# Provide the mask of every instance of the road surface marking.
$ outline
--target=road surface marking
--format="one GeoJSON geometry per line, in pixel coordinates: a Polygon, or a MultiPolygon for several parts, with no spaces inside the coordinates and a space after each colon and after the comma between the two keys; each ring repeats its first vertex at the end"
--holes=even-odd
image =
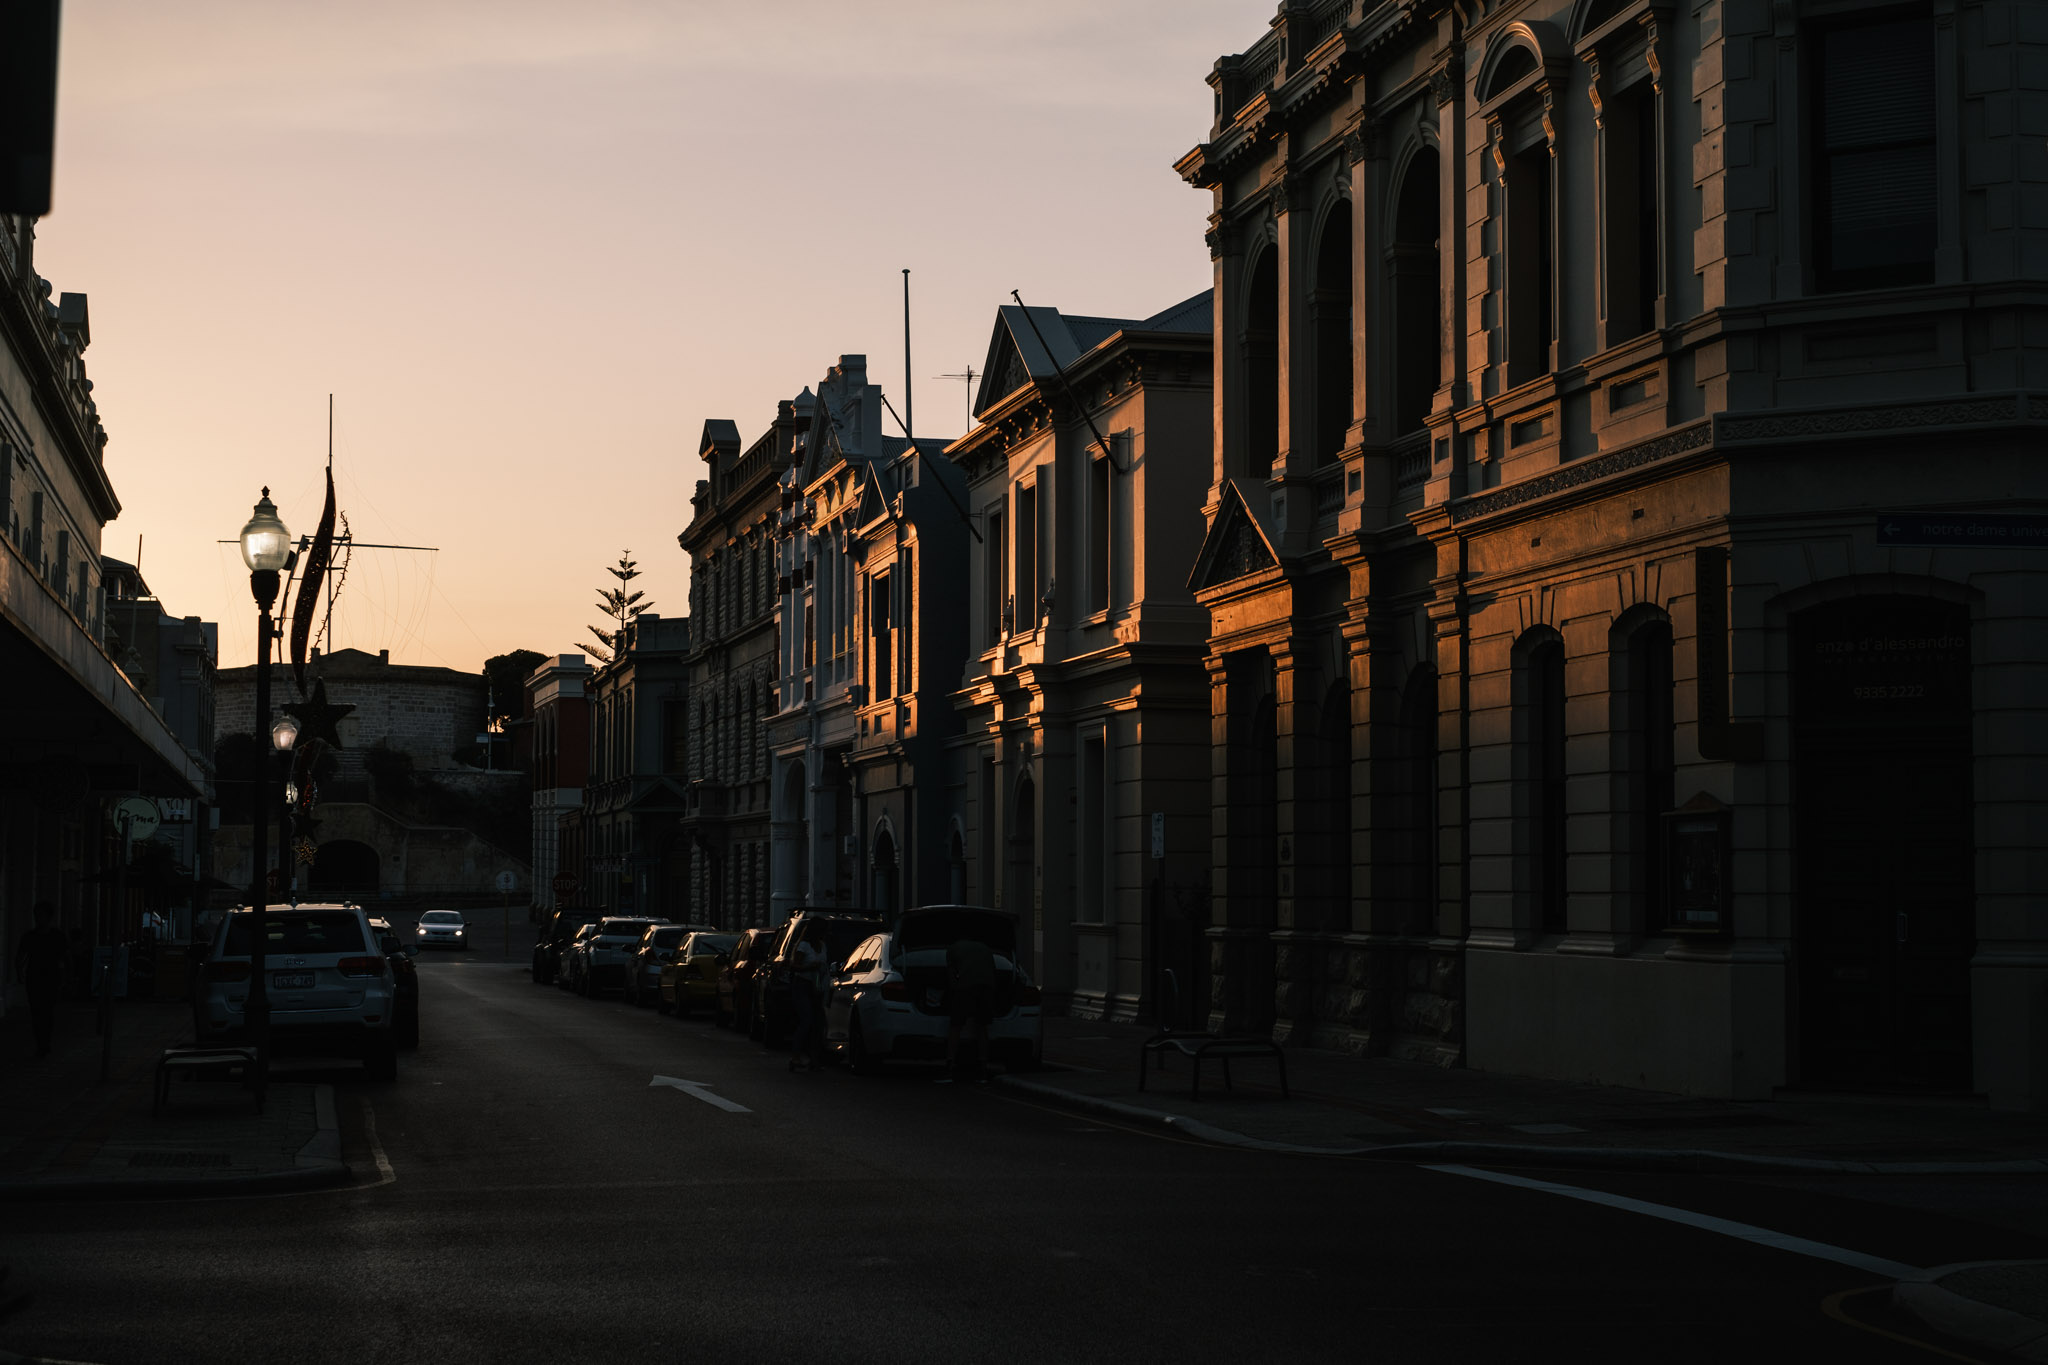
{"type": "Polygon", "coordinates": [[[714,1093],[703,1083],[657,1075],[650,1081],[650,1087],[667,1086],[683,1092],[725,1111],[736,1113],[753,1113],[749,1108],[714,1093]]]}
{"type": "Polygon", "coordinates": [[[1431,1165],[1426,1169],[1554,1194],[1688,1226],[1783,1251],[1839,1264],[1897,1280],[1917,1273],[1920,1268],[1754,1226],[1614,1194],[1460,1165],[1431,1165]]]}

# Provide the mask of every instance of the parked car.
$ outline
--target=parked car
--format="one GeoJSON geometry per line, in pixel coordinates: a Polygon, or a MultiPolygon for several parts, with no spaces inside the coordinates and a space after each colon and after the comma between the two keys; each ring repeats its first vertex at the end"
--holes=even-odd
{"type": "Polygon", "coordinates": [[[600,921],[594,933],[578,941],[574,988],[582,995],[593,998],[612,989],[623,989],[627,983],[632,962],[640,942],[649,926],[667,921],[646,917],[610,917],[600,921]]]}
{"type": "Polygon", "coordinates": [[[449,947],[463,949],[468,948],[466,920],[459,910],[429,910],[420,915],[415,931],[419,944],[424,947],[449,947]]]}
{"type": "Polygon", "coordinates": [[[1010,912],[970,906],[940,905],[904,911],[891,932],[876,934],[858,944],[830,981],[825,1012],[827,1049],[843,1055],[854,1072],[867,1073],[888,1059],[943,1060],[949,1027],[947,951],[959,939],[975,939],[989,946],[997,968],[994,1010],[988,1029],[986,1056],[1014,1069],[1036,1069],[1043,1060],[1043,1034],[1040,992],[1016,961],[1017,920],[1010,912]]]}
{"type": "Polygon", "coordinates": [[[698,1007],[709,1005],[717,1009],[719,975],[741,937],[737,933],[704,930],[691,933],[662,967],[659,986],[661,1008],[672,1011],[679,1017],[687,1017],[698,1007]]]}
{"type": "Polygon", "coordinates": [[[396,992],[396,1004],[393,1023],[394,1037],[398,1047],[413,1049],[419,1046],[419,980],[415,958],[419,947],[405,944],[388,920],[374,916],[369,919],[370,927],[391,968],[396,992]]]}
{"type": "Polygon", "coordinates": [[[774,1043],[786,1039],[791,1019],[790,992],[790,969],[795,947],[814,924],[823,928],[825,939],[825,960],[828,966],[845,962],[854,948],[864,939],[884,929],[881,919],[869,913],[810,909],[795,910],[779,931],[755,994],[755,1012],[749,1035],[774,1043]]]}
{"type": "Polygon", "coordinates": [[[751,1028],[756,977],[772,952],[778,930],[763,928],[742,930],[737,942],[718,971],[717,984],[716,1022],[724,1028],[751,1028]]]}
{"type": "Polygon", "coordinates": [[[711,926],[688,924],[657,923],[647,929],[635,950],[628,970],[625,991],[627,1002],[639,1006],[662,1004],[661,984],[664,974],[675,959],[677,951],[691,932],[711,926]]]}
{"type": "Polygon", "coordinates": [[[544,984],[556,980],[559,974],[562,953],[584,925],[594,923],[601,918],[601,912],[594,909],[568,907],[555,910],[541,928],[533,951],[532,976],[535,984],[544,984]]]}
{"type": "MultiPolygon", "coordinates": [[[[360,1059],[374,1079],[395,1079],[397,992],[390,961],[361,908],[352,904],[322,903],[267,909],[264,917],[265,991],[270,1009],[270,1046],[277,1055],[341,1055],[360,1059]]],[[[253,917],[246,908],[224,916],[201,964],[199,993],[193,1005],[199,1042],[238,1040],[246,1036],[245,1011],[252,971],[253,917]]]]}
{"type": "Polygon", "coordinates": [[[587,959],[587,946],[596,934],[603,920],[597,919],[579,926],[573,937],[561,950],[555,980],[556,987],[583,994],[582,971],[587,959]]]}

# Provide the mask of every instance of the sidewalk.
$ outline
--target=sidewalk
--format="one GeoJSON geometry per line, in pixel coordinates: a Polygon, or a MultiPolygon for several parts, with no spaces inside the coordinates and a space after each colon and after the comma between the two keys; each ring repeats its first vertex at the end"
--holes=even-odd
{"type": "MultiPolygon", "coordinates": [[[[1220,1062],[1205,1063],[1200,1100],[1192,1098],[1192,1061],[1169,1053],[1162,1073],[1155,1055],[1144,1092],[1138,1089],[1140,1049],[1150,1027],[1050,1017],[1045,1022],[1046,1071],[998,1076],[996,1085],[1036,1099],[1225,1146],[1304,1155],[1415,1162],[1737,1173],[1849,1174],[1891,1176],[2048,1174],[2048,1117],[2003,1114],[1964,1100],[1789,1093],[1767,1101],[1724,1101],[1613,1087],[1537,1080],[1301,1048],[1285,1050],[1290,1099],[1282,1097],[1276,1064],[1260,1056],[1232,1059],[1233,1089],[1225,1089],[1220,1062]]],[[[1895,1287],[1894,1301],[1942,1332],[2025,1359],[2048,1361],[2048,1262],[1936,1267],[1895,1287]]]]}
{"type": "Polygon", "coordinates": [[[343,1183],[350,1175],[342,1161],[331,1086],[273,1082],[260,1115],[249,1093],[232,1081],[175,1081],[163,1114],[152,1116],[154,1066],[163,1047],[190,1039],[191,1011],[184,1002],[116,1001],[110,1079],[100,1080],[102,1046],[91,1005],[68,1003],[59,1009],[54,1056],[35,1061],[25,1012],[9,1014],[0,1033],[0,1201],[279,1192],[343,1183]]]}

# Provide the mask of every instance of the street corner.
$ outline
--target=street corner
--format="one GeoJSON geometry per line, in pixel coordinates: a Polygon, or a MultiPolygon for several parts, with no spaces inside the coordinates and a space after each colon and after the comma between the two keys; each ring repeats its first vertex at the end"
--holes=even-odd
{"type": "Polygon", "coordinates": [[[1892,1292],[1892,1304],[1936,1330],[1957,1339],[2026,1361],[2048,1361],[2048,1260],[1979,1262],[1935,1267],[1897,1282],[1892,1292]]]}

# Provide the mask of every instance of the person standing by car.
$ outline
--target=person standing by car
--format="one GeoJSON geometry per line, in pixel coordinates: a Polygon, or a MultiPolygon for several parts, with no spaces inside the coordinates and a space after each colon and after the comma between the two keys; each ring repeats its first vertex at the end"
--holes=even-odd
{"type": "Polygon", "coordinates": [[[958,1061],[961,1040],[967,1025],[972,1024],[974,1031],[974,1054],[971,1078],[978,1083],[983,1082],[989,1023],[993,1017],[996,976],[993,953],[987,944],[973,937],[956,938],[947,951],[949,1025],[947,1036],[946,1062],[947,1076],[942,1078],[944,1084],[961,1074],[958,1061]]]}
{"type": "Polygon", "coordinates": [[[822,1035],[820,1024],[820,1003],[826,966],[823,925],[809,925],[791,954],[790,999],[792,1018],[792,1053],[788,1067],[793,1072],[803,1063],[811,1071],[820,1070],[822,1035]]]}
{"type": "Polygon", "coordinates": [[[33,909],[34,926],[23,934],[16,952],[16,975],[27,989],[37,1060],[47,1059],[52,1053],[56,1008],[61,995],[69,949],[68,936],[56,925],[54,907],[49,901],[40,901],[33,909]]]}

